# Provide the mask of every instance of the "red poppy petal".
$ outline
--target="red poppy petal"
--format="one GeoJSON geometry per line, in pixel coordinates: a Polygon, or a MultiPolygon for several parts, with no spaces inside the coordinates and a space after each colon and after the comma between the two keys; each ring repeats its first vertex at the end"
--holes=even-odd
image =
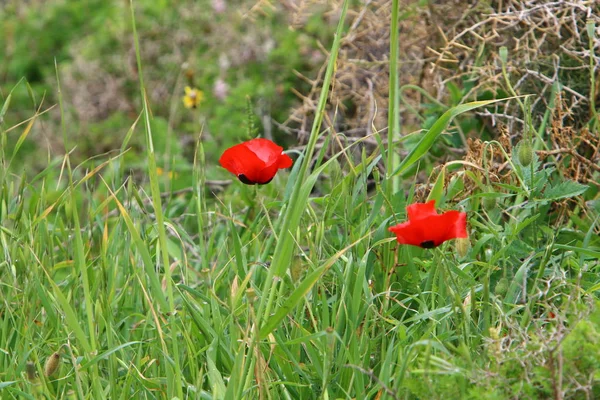
{"type": "Polygon", "coordinates": [[[250,184],[264,184],[270,182],[280,168],[290,168],[293,162],[290,157],[283,153],[283,148],[269,140],[261,138],[257,138],[234,146],[226,150],[219,161],[223,167],[237,176],[243,183],[250,184]]]}
{"type": "Polygon", "coordinates": [[[449,233],[454,238],[468,238],[467,225],[467,214],[464,212],[450,211],[446,213],[451,213],[451,217],[448,217],[453,220],[452,229],[449,233]]]}
{"type": "Polygon", "coordinates": [[[436,247],[446,241],[454,238],[453,233],[455,229],[454,220],[454,213],[459,213],[456,211],[453,212],[445,213],[441,215],[431,216],[415,222],[427,230],[427,236],[428,240],[433,242],[436,247]]]}
{"type": "Polygon", "coordinates": [[[389,228],[389,232],[390,231],[396,234],[397,240],[400,244],[404,244],[416,246],[421,246],[422,243],[429,240],[425,233],[420,225],[408,221],[408,222],[403,223],[389,228]]]}
{"type": "Polygon", "coordinates": [[[293,160],[286,154],[281,154],[278,161],[278,167],[279,169],[290,168],[293,164],[293,160]]]}
{"type": "Polygon", "coordinates": [[[284,149],[273,142],[267,139],[261,138],[257,138],[251,140],[244,143],[243,144],[254,153],[255,153],[258,158],[268,165],[277,162],[284,149]]]}
{"type": "Polygon", "coordinates": [[[270,182],[274,177],[278,171],[278,167],[276,163],[271,165],[267,166],[259,171],[258,174],[257,178],[256,183],[263,184],[270,182]]]}
{"type": "Polygon", "coordinates": [[[466,213],[455,211],[449,211],[440,215],[428,217],[420,221],[424,225],[428,227],[428,235],[435,244],[436,247],[448,240],[459,238],[464,238],[468,237],[466,229],[466,213]]]}
{"type": "Polygon", "coordinates": [[[288,168],[292,166],[293,162],[291,158],[285,154],[281,154],[277,161],[270,164],[266,164],[264,168],[260,171],[259,175],[259,179],[258,183],[262,184],[270,182],[274,177],[278,170],[284,168],[288,168]]]}
{"type": "Polygon", "coordinates": [[[423,218],[433,215],[438,215],[435,209],[435,200],[432,200],[426,203],[415,203],[410,205],[406,207],[407,215],[408,220],[415,220],[423,218]]]}
{"type": "Polygon", "coordinates": [[[253,183],[256,183],[261,180],[261,171],[265,168],[265,163],[243,143],[225,150],[219,161],[221,165],[230,172],[237,176],[244,175],[247,180],[253,183]]]}
{"type": "Polygon", "coordinates": [[[396,234],[398,242],[402,244],[406,244],[428,248],[436,247],[448,240],[468,237],[466,226],[466,213],[455,211],[449,211],[440,215],[433,214],[420,218],[413,219],[401,224],[389,228],[390,231],[396,234]]]}

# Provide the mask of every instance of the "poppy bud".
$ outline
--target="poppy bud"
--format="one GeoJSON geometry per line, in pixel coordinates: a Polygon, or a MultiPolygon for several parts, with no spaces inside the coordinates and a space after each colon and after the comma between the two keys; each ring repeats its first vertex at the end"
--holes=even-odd
{"type": "Polygon", "coordinates": [[[507,278],[501,278],[497,283],[494,292],[497,296],[503,296],[507,293],[508,289],[509,283],[507,278]]]}
{"type": "Polygon", "coordinates": [[[496,199],[495,197],[491,197],[487,196],[482,199],[482,204],[485,209],[489,211],[490,210],[494,209],[496,205],[496,199]]]}
{"type": "Polygon", "coordinates": [[[302,255],[295,257],[295,259],[292,263],[290,268],[290,272],[292,279],[295,283],[299,282],[303,274],[307,269],[308,266],[304,259],[304,258],[305,257],[302,255]]]}
{"type": "Polygon", "coordinates": [[[48,377],[52,376],[57,370],[59,366],[60,362],[60,356],[58,352],[56,352],[47,358],[44,368],[44,374],[47,378],[48,377]]]}
{"type": "Polygon", "coordinates": [[[533,152],[531,144],[529,140],[525,139],[526,140],[522,140],[519,146],[518,151],[518,157],[520,164],[526,167],[530,165],[533,159],[533,152]]]}
{"type": "Polygon", "coordinates": [[[496,205],[496,197],[492,196],[494,192],[493,191],[489,186],[486,194],[488,194],[481,199],[482,205],[487,211],[494,209],[496,205]]]}
{"type": "Polygon", "coordinates": [[[459,258],[463,258],[467,255],[470,248],[470,242],[468,238],[459,238],[457,239],[456,240],[456,245],[455,243],[456,252],[459,258]]]}

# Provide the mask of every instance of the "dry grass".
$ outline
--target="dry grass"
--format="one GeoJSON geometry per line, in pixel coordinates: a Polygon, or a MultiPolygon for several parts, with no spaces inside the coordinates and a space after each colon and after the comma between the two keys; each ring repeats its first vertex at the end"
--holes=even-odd
{"type": "MultiPolygon", "coordinates": [[[[589,57],[593,56],[596,69],[600,61],[600,37],[597,33],[591,44],[586,31],[586,21],[594,21],[596,26],[600,25],[600,3],[594,0],[555,1],[539,0],[529,1],[515,0],[491,1],[486,5],[479,1],[473,6],[467,1],[443,2],[446,4],[430,6],[432,21],[439,26],[451,27],[439,32],[443,39],[443,45],[432,51],[438,56],[432,65],[441,79],[443,88],[447,82],[469,79],[479,82],[471,91],[471,96],[484,90],[509,92],[502,77],[498,52],[500,46],[507,46],[509,55],[508,70],[514,91],[521,94],[533,94],[532,111],[539,116],[544,113],[551,100],[552,86],[559,82],[563,85],[565,111],[583,124],[590,119],[589,98],[598,96],[598,86],[590,92],[589,77],[589,57]]],[[[514,103],[507,103],[486,114],[493,122],[502,121],[513,131],[521,130],[523,122],[521,113],[514,103]]]]}
{"type": "MultiPolygon", "coordinates": [[[[363,6],[350,12],[350,26],[342,42],[334,84],[330,99],[328,125],[339,133],[349,137],[362,137],[376,131],[380,132],[387,129],[388,90],[389,74],[388,67],[391,2],[380,0],[367,0],[363,6]]],[[[407,39],[400,41],[400,53],[403,59],[400,74],[401,85],[423,83],[425,65],[427,61],[424,44],[427,36],[427,27],[414,1],[403,1],[402,8],[412,16],[401,22],[401,32],[407,39]]],[[[324,69],[315,77],[304,77],[312,85],[309,93],[297,93],[303,104],[296,109],[284,124],[299,137],[301,143],[303,142],[311,123],[324,69]]],[[[341,1],[335,1],[326,15],[336,15],[341,1]]],[[[411,119],[414,124],[416,118],[407,116],[404,121],[411,119]]]]}
{"type": "MultiPolygon", "coordinates": [[[[402,9],[408,16],[401,24],[401,85],[414,84],[421,86],[439,101],[447,100],[449,83],[462,87],[465,80],[475,81],[475,85],[464,97],[471,100],[483,92],[510,93],[502,76],[498,50],[502,45],[509,49],[508,71],[513,89],[520,94],[533,94],[532,111],[539,119],[550,104],[552,84],[562,83],[564,112],[572,117],[576,127],[590,118],[589,97],[598,95],[598,88],[591,94],[589,88],[589,69],[590,45],[585,28],[588,19],[600,26],[600,3],[592,0],[566,1],[517,1],[513,0],[482,2],[459,0],[433,3],[427,8],[419,7],[416,1],[403,1],[402,9]]],[[[328,124],[338,132],[355,138],[387,129],[389,29],[390,1],[372,0],[353,12],[353,18],[340,52],[334,88],[330,98],[328,124]]],[[[312,87],[309,93],[297,93],[303,102],[283,124],[303,142],[311,122],[323,70],[316,77],[305,77],[312,87]]],[[[513,101],[479,113],[494,128],[500,122],[507,127],[513,140],[520,135],[523,123],[522,112],[513,101]]],[[[403,100],[414,110],[420,110],[424,98],[414,91],[403,91],[403,100]]],[[[406,107],[402,119],[409,132],[421,124],[418,117],[406,107]]],[[[591,44],[596,54],[600,54],[600,33],[591,44]]],[[[338,1],[332,3],[330,13],[335,14],[339,5],[338,1]]],[[[300,2],[304,13],[312,2],[300,2]]],[[[594,55],[596,65],[600,63],[600,57],[594,55]]]]}

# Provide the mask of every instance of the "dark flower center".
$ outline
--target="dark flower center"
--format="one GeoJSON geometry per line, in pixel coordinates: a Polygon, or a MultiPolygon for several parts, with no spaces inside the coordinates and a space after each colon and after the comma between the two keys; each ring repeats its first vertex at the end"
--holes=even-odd
{"type": "Polygon", "coordinates": [[[429,241],[423,241],[420,245],[420,247],[427,249],[430,249],[436,247],[435,244],[435,242],[431,240],[427,240],[429,241]]]}
{"type": "Polygon", "coordinates": [[[238,178],[241,182],[245,184],[252,185],[257,184],[262,185],[270,183],[273,178],[269,179],[268,181],[261,183],[256,182],[252,181],[245,176],[244,174],[240,174],[239,173],[238,178]]]}
{"type": "Polygon", "coordinates": [[[239,174],[238,177],[238,178],[242,183],[250,185],[252,185],[256,183],[250,180],[243,174],[239,174]]]}

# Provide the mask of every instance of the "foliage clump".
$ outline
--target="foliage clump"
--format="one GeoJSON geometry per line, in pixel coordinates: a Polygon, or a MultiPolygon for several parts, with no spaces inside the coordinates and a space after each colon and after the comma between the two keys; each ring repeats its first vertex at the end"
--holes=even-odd
{"type": "MultiPolygon", "coordinates": [[[[513,91],[533,95],[532,109],[535,116],[541,119],[546,109],[553,104],[558,86],[562,89],[567,112],[575,118],[577,130],[588,120],[598,91],[590,86],[590,64],[597,64],[600,51],[600,2],[580,0],[567,2],[539,0],[531,1],[516,0],[475,2],[460,0],[452,2],[442,2],[430,7],[432,25],[450,27],[439,33],[439,44],[434,53],[435,76],[447,86],[450,82],[462,86],[462,82],[474,82],[466,96],[477,96],[486,91],[509,94],[513,91]],[[507,67],[512,88],[508,87],[502,75],[500,50],[503,46],[507,48],[507,67]],[[596,28],[591,37],[587,24],[593,24],[596,28]]],[[[499,105],[485,113],[495,123],[501,120],[515,134],[523,130],[524,113],[513,103],[499,105]]]]}
{"type": "Polygon", "coordinates": [[[479,372],[475,387],[470,390],[478,398],[490,399],[495,398],[597,398],[600,394],[600,377],[597,372],[600,367],[600,309],[597,304],[589,303],[593,308],[592,313],[578,306],[567,315],[548,312],[545,317],[528,327],[521,328],[517,325],[508,324],[504,329],[492,329],[487,349],[490,360],[488,368],[479,372]]]}

